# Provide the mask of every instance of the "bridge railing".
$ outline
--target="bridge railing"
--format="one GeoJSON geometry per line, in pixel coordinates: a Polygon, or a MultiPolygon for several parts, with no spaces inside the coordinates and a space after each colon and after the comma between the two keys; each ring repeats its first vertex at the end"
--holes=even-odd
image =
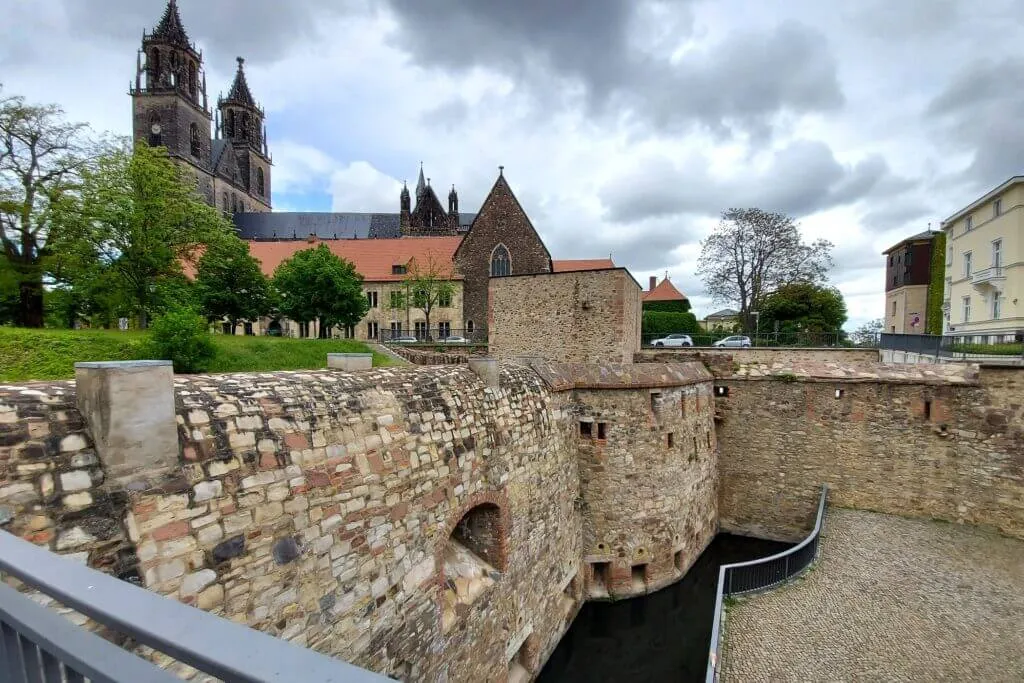
{"type": "Polygon", "coordinates": [[[790,581],[805,571],[817,558],[827,499],[828,485],[823,485],[821,491],[814,527],[807,537],[795,546],[777,554],[751,561],[722,565],[719,573],[706,678],[706,683],[717,682],[724,597],[767,590],[790,581]]]}
{"type": "MultiPolygon", "coordinates": [[[[284,683],[297,680],[314,683],[378,683],[389,679],[146,590],[47,551],[6,532],[0,531],[0,570],[118,633],[228,683],[284,683]]],[[[53,612],[8,585],[0,584],[0,680],[20,683],[55,682],[77,683],[87,679],[96,683],[169,683],[180,679],[53,612]]]]}

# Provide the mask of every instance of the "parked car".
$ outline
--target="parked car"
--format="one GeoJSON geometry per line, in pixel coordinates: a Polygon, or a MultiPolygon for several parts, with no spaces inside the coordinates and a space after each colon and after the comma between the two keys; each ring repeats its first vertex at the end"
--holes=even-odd
{"type": "Polygon", "coordinates": [[[457,335],[453,335],[445,338],[441,340],[442,343],[449,344],[465,344],[470,342],[467,338],[457,335]]]}
{"type": "Polygon", "coordinates": [[[656,339],[651,342],[651,345],[657,347],[693,347],[693,342],[690,336],[685,334],[670,334],[662,338],[656,339]]]}
{"type": "Polygon", "coordinates": [[[731,347],[748,348],[752,346],[751,340],[749,337],[740,335],[733,335],[717,341],[713,343],[713,347],[731,347]]]}
{"type": "Polygon", "coordinates": [[[402,336],[393,337],[390,341],[393,343],[418,343],[419,340],[413,335],[400,335],[402,336]]]}

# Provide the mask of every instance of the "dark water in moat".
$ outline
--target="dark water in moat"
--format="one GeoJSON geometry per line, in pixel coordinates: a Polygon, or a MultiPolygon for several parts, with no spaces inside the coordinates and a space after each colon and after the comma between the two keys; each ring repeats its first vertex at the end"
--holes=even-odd
{"type": "Polygon", "coordinates": [[[790,544],[719,533],[681,581],[651,595],[612,603],[589,602],[583,608],[538,677],[538,683],[593,683],[597,682],[650,683],[703,681],[705,677],[719,565],[755,559],[783,551],[790,544]]]}

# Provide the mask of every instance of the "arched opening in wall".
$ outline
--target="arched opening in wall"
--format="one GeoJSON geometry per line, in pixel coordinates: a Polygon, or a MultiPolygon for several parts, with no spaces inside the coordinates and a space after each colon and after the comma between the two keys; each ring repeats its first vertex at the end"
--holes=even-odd
{"type": "Polygon", "coordinates": [[[244,112],[242,116],[242,126],[241,137],[246,140],[250,139],[251,128],[252,124],[251,120],[251,116],[249,112],[244,112]]]}
{"type": "Polygon", "coordinates": [[[499,244],[493,249],[491,257],[490,272],[492,277],[504,276],[511,275],[512,271],[510,256],[508,250],[503,244],[499,244]]]}
{"type": "Polygon", "coordinates": [[[257,168],[256,177],[257,192],[261,196],[265,196],[265,176],[264,172],[262,168],[257,168]]]}
{"type": "Polygon", "coordinates": [[[195,63],[189,60],[188,83],[188,90],[193,100],[197,99],[198,88],[197,77],[197,71],[195,63]]]}
{"type": "Polygon", "coordinates": [[[159,82],[161,67],[161,60],[160,51],[157,49],[153,49],[149,56],[147,63],[150,79],[151,77],[150,87],[155,87],[159,86],[159,82]]]}
{"type": "Polygon", "coordinates": [[[496,504],[484,503],[471,509],[463,515],[450,534],[443,552],[442,630],[446,632],[467,613],[472,605],[493,586],[505,567],[505,531],[501,510],[496,504]]]}
{"type": "Polygon", "coordinates": [[[201,149],[199,131],[198,125],[195,123],[190,123],[190,152],[193,157],[199,158],[201,149]]]}

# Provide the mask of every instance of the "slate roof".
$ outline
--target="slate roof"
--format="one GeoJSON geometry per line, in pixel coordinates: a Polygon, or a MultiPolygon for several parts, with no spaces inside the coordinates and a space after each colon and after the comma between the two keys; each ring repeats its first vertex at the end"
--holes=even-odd
{"type": "MultiPolygon", "coordinates": [[[[250,240],[306,240],[311,234],[321,239],[385,239],[401,237],[399,213],[319,212],[271,212],[267,213],[249,213],[235,214],[234,221],[240,238],[250,240]]],[[[460,213],[460,230],[466,230],[476,217],[475,213],[460,213]]]]}
{"type": "Polygon", "coordinates": [[[255,106],[255,101],[252,95],[245,76],[243,67],[244,61],[241,57],[238,58],[238,68],[231,88],[225,100],[237,102],[250,106],[255,106]]]}
{"type": "Polygon", "coordinates": [[[906,238],[894,245],[883,251],[882,254],[886,255],[903,245],[908,243],[935,239],[933,238],[940,233],[937,231],[927,230],[906,238]]]}
{"type": "Polygon", "coordinates": [[[683,294],[666,278],[661,281],[654,289],[643,293],[642,300],[646,302],[663,301],[684,301],[688,298],[683,294]]]}
{"type": "Polygon", "coordinates": [[[191,44],[182,22],[177,5],[175,0],[170,0],[158,25],[151,35],[155,38],[165,41],[171,44],[191,49],[191,44]]]}
{"type": "Polygon", "coordinates": [[[734,318],[738,316],[739,312],[735,310],[727,308],[728,309],[723,309],[710,314],[706,317],[707,319],[728,318],[734,318]]]}
{"type": "MultiPolygon", "coordinates": [[[[250,254],[260,261],[263,272],[270,276],[281,262],[293,256],[296,252],[326,244],[332,253],[352,262],[359,273],[369,282],[401,281],[404,276],[393,274],[393,265],[406,265],[413,258],[434,260],[443,264],[450,264],[462,237],[404,237],[396,239],[377,239],[373,240],[355,239],[328,240],[323,242],[304,240],[249,242],[250,254]]],[[[457,273],[454,279],[462,279],[457,273]]]]}

